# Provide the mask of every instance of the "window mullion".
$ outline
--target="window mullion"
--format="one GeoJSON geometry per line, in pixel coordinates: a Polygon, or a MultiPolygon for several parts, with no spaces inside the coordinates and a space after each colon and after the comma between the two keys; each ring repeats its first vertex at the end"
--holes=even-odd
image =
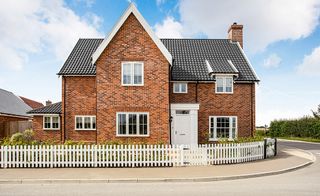
{"type": "Polygon", "coordinates": [[[50,120],[50,128],[53,128],[53,119],[51,115],[50,120]]]}

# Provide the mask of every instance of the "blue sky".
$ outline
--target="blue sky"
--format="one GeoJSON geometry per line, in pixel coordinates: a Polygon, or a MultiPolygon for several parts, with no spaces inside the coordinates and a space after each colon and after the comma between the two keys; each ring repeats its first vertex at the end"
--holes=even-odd
{"type": "MultiPolygon", "coordinates": [[[[244,25],[244,49],[261,80],[257,88],[257,125],[269,124],[270,120],[282,118],[295,118],[311,114],[311,109],[315,109],[320,102],[320,29],[319,25],[320,7],[320,0],[302,1],[298,0],[260,1],[248,0],[242,1],[240,5],[237,0],[195,0],[132,0],[159,37],[188,38],[226,38],[229,25],[236,21],[244,25]]],[[[129,0],[59,0],[53,1],[35,0],[31,1],[7,0],[0,9],[0,87],[26,97],[43,102],[49,99],[56,102],[61,100],[61,79],[56,75],[79,37],[104,37],[111,29],[128,5],[129,0]]]]}

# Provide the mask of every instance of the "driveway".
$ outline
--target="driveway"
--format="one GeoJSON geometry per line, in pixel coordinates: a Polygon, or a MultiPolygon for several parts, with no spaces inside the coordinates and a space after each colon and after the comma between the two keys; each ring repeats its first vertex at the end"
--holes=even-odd
{"type": "Polygon", "coordinates": [[[291,195],[320,195],[320,144],[315,144],[296,142],[284,142],[280,141],[278,145],[295,147],[312,152],[317,158],[315,163],[307,167],[291,172],[283,174],[271,176],[236,180],[208,182],[191,182],[181,183],[177,182],[171,183],[111,183],[105,184],[101,183],[97,184],[93,183],[83,184],[14,184],[0,185],[0,195],[56,195],[111,195],[140,195],[138,196],[149,195],[181,195],[185,196],[192,195],[257,195],[291,195]]]}

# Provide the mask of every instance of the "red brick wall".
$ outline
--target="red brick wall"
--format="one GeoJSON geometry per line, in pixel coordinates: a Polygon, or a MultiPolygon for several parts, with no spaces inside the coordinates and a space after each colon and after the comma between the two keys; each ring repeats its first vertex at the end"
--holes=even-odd
{"type": "MultiPolygon", "coordinates": [[[[34,139],[40,141],[49,141],[57,143],[60,143],[61,139],[61,129],[59,130],[43,130],[43,116],[34,116],[32,122],[33,123],[34,139]]],[[[61,122],[61,118],[60,117],[60,122],[61,122]]],[[[61,127],[61,123],[60,124],[60,129],[61,127]]]]}
{"type": "Polygon", "coordinates": [[[171,103],[199,103],[200,105],[198,116],[198,120],[199,142],[204,143],[207,139],[206,137],[208,133],[209,127],[209,116],[217,116],[221,115],[232,116],[238,116],[238,137],[250,136],[253,134],[255,125],[255,84],[238,83],[234,84],[234,94],[215,94],[215,83],[199,83],[197,93],[198,91],[198,97],[196,102],[196,83],[192,83],[188,85],[188,94],[173,94],[173,88],[170,89],[171,95],[171,103]]]}
{"type": "MultiPolygon", "coordinates": [[[[66,136],[66,140],[80,141],[89,142],[96,142],[96,130],[75,130],[75,115],[96,115],[96,76],[82,76],[76,77],[74,76],[70,77],[63,77],[63,81],[62,83],[63,89],[62,104],[65,108],[63,106],[62,114],[66,119],[65,132],[66,136]],[[63,91],[66,90],[66,93],[63,91]],[[64,115],[65,111],[65,117],[64,115]]],[[[63,120],[62,127],[64,127],[64,118],[63,120]]]]}
{"type": "Polygon", "coordinates": [[[155,143],[160,141],[169,142],[169,70],[169,64],[161,52],[135,17],[131,14],[109,44],[96,63],[97,67],[97,118],[98,140],[100,142],[116,139],[127,141],[130,140],[143,140],[151,143],[155,143]],[[129,111],[149,112],[149,125],[150,137],[146,138],[132,138],[116,137],[116,112],[131,112],[129,111]],[[137,86],[127,87],[121,86],[121,61],[144,61],[144,86],[137,86]]]}

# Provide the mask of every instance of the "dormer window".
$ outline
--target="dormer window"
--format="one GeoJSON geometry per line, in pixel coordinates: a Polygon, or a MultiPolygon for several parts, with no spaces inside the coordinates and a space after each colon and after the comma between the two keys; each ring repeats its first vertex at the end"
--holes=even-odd
{"type": "Polygon", "coordinates": [[[218,93],[228,93],[232,94],[233,92],[233,76],[216,76],[216,83],[215,87],[216,85],[215,92],[218,93]]]}
{"type": "Polygon", "coordinates": [[[144,82],[143,71],[143,62],[122,62],[122,79],[121,79],[123,87],[124,86],[143,86],[144,82]]]}

